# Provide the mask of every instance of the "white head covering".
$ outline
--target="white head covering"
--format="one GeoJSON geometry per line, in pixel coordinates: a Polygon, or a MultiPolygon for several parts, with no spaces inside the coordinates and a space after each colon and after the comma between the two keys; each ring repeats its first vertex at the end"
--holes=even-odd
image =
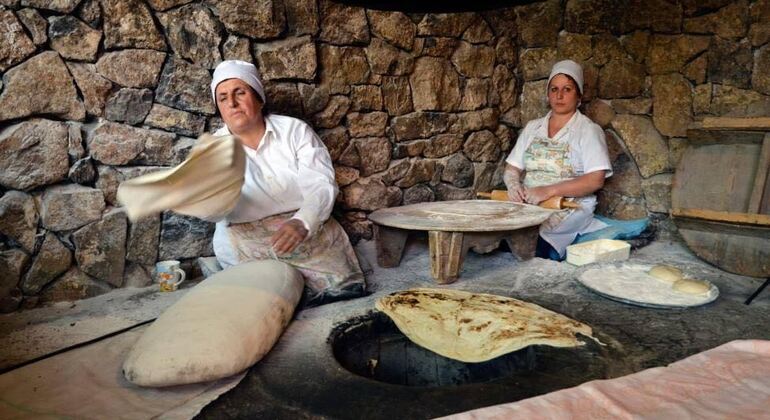
{"type": "Polygon", "coordinates": [[[584,80],[582,67],[574,61],[570,60],[564,60],[556,63],[552,68],[548,81],[547,86],[549,85],[551,80],[558,74],[564,74],[573,78],[576,83],[581,95],[583,94],[583,86],[584,80]]]}
{"type": "Polygon", "coordinates": [[[263,86],[256,68],[253,64],[239,60],[225,60],[216,67],[211,84],[212,99],[216,102],[215,92],[217,85],[228,79],[238,78],[249,85],[257,92],[263,103],[265,102],[265,95],[263,86]]]}

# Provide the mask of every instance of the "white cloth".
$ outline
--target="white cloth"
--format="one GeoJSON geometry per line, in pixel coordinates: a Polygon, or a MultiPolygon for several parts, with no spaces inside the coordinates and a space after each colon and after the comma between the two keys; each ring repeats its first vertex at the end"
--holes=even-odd
{"type": "Polygon", "coordinates": [[[518,419],[579,420],[610,419],[767,419],[770,415],[770,340],[736,340],[707,351],[693,355],[664,367],[656,367],[613,379],[590,381],[576,387],[561,390],[519,401],[470,411],[441,418],[455,420],[518,419]]]}
{"type": "Polygon", "coordinates": [[[554,64],[554,65],[549,76],[547,86],[550,85],[550,81],[558,74],[564,74],[572,77],[577,84],[577,86],[582,96],[583,90],[584,79],[582,67],[577,63],[571,60],[563,60],[554,64]]]}
{"type": "Polygon", "coordinates": [[[219,64],[215,69],[210,87],[211,87],[212,98],[216,104],[215,90],[218,84],[228,79],[236,78],[245,82],[255,90],[264,104],[265,96],[263,85],[260,79],[256,68],[253,64],[239,60],[226,60],[219,64]]]}
{"type": "MultiPolygon", "coordinates": [[[[329,153],[320,139],[307,123],[292,117],[271,114],[265,117],[266,131],[256,150],[243,146],[246,153],[245,179],[239,200],[234,209],[222,220],[217,223],[213,241],[214,252],[223,268],[238,264],[238,260],[231,246],[227,231],[227,223],[240,223],[256,221],[272,215],[297,210],[292,218],[302,221],[308,231],[308,237],[312,236],[329,217],[338,192],[333,165],[329,153]]],[[[230,133],[226,126],[216,131],[214,135],[226,135],[230,133]]]]}
{"type": "MultiPolygon", "coordinates": [[[[568,123],[557,132],[553,139],[561,143],[568,142],[570,151],[570,161],[575,177],[601,170],[605,171],[605,178],[612,175],[612,168],[607,149],[604,133],[600,127],[577,110],[568,123]]],[[[594,194],[580,198],[581,209],[573,211],[557,226],[541,225],[540,232],[541,237],[563,256],[567,246],[572,243],[577,235],[593,232],[607,226],[593,217],[593,213],[596,206],[596,198],[594,194]]],[[[526,170],[525,159],[525,153],[533,141],[537,138],[548,138],[548,123],[551,113],[549,112],[545,117],[531,121],[527,124],[520,134],[514,148],[509,155],[505,162],[521,170],[526,170]]]]}

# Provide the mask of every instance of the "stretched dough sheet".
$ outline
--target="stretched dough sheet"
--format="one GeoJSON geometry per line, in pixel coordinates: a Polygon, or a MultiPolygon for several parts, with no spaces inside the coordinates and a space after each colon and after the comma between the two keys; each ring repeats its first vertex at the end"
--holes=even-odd
{"type": "Polygon", "coordinates": [[[179,165],[171,169],[152,173],[121,182],[117,194],[117,200],[125,206],[128,217],[133,221],[149,215],[169,210],[211,221],[217,221],[231,211],[238,202],[244,178],[246,156],[241,143],[233,136],[214,136],[205,133],[193,147],[187,159],[179,165]]]}
{"type": "Polygon", "coordinates": [[[82,419],[190,419],[209,403],[239,383],[246,372],[222,380],[206,383],[163,388],[143,388],[134,385],[125,380],[121,372],[122,364],[130,349],[147,327],[145,326],[60,354],[0,375],[0,418],[5,419],[77,418],[82,419]]]}
{"type": "Polygon", "coordinates": [[[592,381],[579,386],[515,402],[478,409],[445,417],[452,420],[485,419],[616,419],[754,419],[767,418],[770,401],[770,340],[736,340],[663,367],[653,368],[615,379],[592,381]]]}
{"type": "Polygon", "coordinates": [[[465,362],[482,362],[531,345],[547,345],[557,347],[576,347],[583,344],[577,337],[577,333],[592,339],[592,330],[589,326],[534,304],[502,296],[445,289],[418,288],[393,293],[376,301],[376,308],[387,314],[407,337],[415,343],[443,356],[465,362]]]}

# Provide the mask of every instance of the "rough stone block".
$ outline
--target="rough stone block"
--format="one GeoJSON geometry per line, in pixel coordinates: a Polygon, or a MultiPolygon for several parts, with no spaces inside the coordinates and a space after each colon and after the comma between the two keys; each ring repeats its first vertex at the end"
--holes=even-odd
{"type": "Polygon", "coordinates": [[[101,190],[76,184],[55,185],[44,191],[39,204],[39,208],[42,226],[49,230],[58,231],[71,230],[101,219],[102,213],[105,208],[104,196],[101,190]]]}
{"type": "Polygon", "coordinates": [[[123,283],[123,276],[126,254],[126,241],[127,219],[125,213],[122,209],[115,209],[106,214],[100,221],[89,224],[73,233],[72,237],[75,247],[75,255],[79,268],[86,273],[100,280],[107,282],[116,287],[121,287],[123,283]]]}

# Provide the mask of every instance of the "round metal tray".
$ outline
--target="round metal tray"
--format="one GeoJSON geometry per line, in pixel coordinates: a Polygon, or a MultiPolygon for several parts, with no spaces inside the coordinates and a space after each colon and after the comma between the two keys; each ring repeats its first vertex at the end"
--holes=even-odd
{"type": "MultiPolygon", "coordinates": [[[[588,284],[585,279],[587,273],[590,274],[594,269],[599,271],[608,269],[621,270],[625,269],[636,271],[642,271],[646,272],[653,265],[641,265],[637,264],[625,266],[625,264],[619,263],[613,264],[605,264],[588,267],[577,276],[577,281],[583,286],[589,290],[599,295],[608,299],[627,304],[644,307],[660,309],[677,309],[695,307],[705,305],[714,301],[719,295],[719,289],[712,283],[707,281],[711,287],[709,294],[696,302],[686,303],[667,303],[653,302],[640,298],[635,298],[621,295],[617,293],[613,293],[612,288],[588,284]]],[[[648,281],[658,281],[650,277],[648,281]]]]}

